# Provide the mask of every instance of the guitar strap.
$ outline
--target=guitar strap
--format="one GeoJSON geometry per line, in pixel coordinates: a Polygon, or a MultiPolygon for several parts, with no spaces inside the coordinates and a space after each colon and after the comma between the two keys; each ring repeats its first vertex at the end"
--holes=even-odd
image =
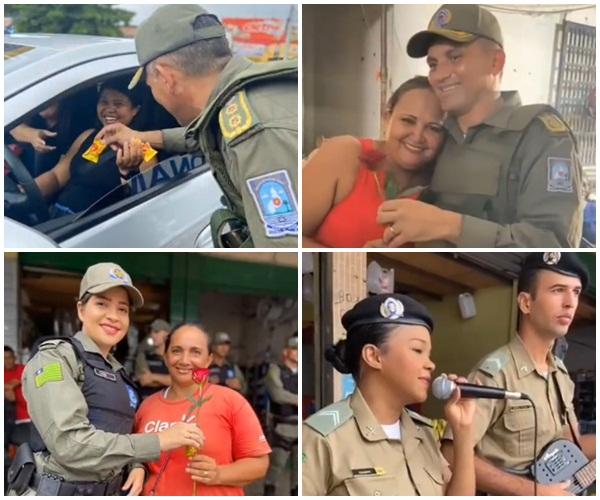
{"type": "Polygon", "coordinates": [[[571,412],[569,412],[565,404],[565,401],[561,389],[561,387],[556,376],[557,369],[552,372],[553,379],[558,393],[559,399],[559,404],[561,408],[561,413],[565,416],[573,437],[575,443],[581,450],[582,447],[578,437],[578,433],[575,432],[575,425],[577,424],[572,422],[572,417],[571,412]]]}

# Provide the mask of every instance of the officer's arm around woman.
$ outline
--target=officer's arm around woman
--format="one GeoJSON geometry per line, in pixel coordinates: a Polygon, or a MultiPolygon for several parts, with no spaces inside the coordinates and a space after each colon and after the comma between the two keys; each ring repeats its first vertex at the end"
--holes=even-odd
{"type": "MultiPolygon", "coordinates": [[[[405,407],[425,401],[435,366],[429,358],[431,350],[432,319],[425,307],[406,295],[382,294],[362,300],[343,316],[342,321],[348,336],[326,352],[326,357],[341,373],[351,373],[357,385],[355,392],[348,398],[322,409],[306,421],[303,430],[303,494],[308,495],[475,495],[474,457],[472,431],[475,406],[472,400],[461,399],[458,390],[445,405],[445,416],[455,435],[454,450],[456,459],[452,473],[442,455],[430,421],[405,407]]],[[[451,374],[452,379],[463,380],[451,374]]]]}
{"type": "Polygon", "coordinates": [[[83,328],[74,337],[51,340],[41,344],[38,351],[26,366],[23,378],[24,393],[35,429],[31,445],[34,456],[36,471],[29,481],[21,482],[19,494],[74,495],[118,495],[122,487],[130,489],[130,494],[138,494],[143,486],[144,468],[134,467],[123,487],[123,467],[142,461],[156,459],[162,451],[175,449],[186,445],[203,446],[203,434],[196,425],[180,423],[163,432],[144,435],[132,435],[135,411],[140,400],[136,390],[123,368],[109,352],[126,336],[129,328],[131,308],[143,305],[142,295],[133,285],[128,275],[116,264],[102,263],[89,267],[81,282],[77,310],[83,328]]]}

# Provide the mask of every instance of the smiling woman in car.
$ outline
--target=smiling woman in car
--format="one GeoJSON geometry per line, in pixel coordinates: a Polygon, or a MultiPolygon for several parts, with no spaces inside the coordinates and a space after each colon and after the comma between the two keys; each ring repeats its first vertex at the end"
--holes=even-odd
{"type": "Polygon", "coordinates": [[[103,126],[114,123],[130,125],[139,119],[142,101],[142,90],[136,89],[131,91],[127,89],[128,77],[118,77],[102,83],[99,89],[97,108],[98,127],[84,131],[75,141],[53,169],[37,177],[35,181],[45,198],[51,198],[58,193],[51,208],[51,217],[58,217],[83,211],[105,196],[109,195],[104,204],[111,204],[124,196],[124,191],[113,191],[126,181],[130,172],[144,167],[144,154],[143,145],[139,142],[132,141],[125,143],[115,151],[109,148],[102,150],[101,146],[94,142],[95,133],[103,126]]]}

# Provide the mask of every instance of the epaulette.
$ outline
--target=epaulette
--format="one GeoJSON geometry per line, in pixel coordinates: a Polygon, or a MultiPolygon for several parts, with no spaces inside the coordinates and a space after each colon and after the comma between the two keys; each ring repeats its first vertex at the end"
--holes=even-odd
{"type": "Polygon", "coordinates": [[[570,133],[570,129],[563,119],[556,112],[552,112],[552,111],[541,114],[537,117],[543,124],[546,131],[551,134],[556,135],[562,135],[570,133]]]}
{"type": "Polygon", "coordinates": [[[408,409],[406,409],[407,412],[412,419],[418,424],[424,424],[432,428],[434,427],[432,420],[417,413],[408,409]]]}
{"type": "Polygon", "coordinates": [[[543,104],[531,104],[533,105],[517,106],[512,112],[508,120],[507,127],[512,130],[524,130],[537,118],[542,115],[553,112],[553,108],[551,106],[543,104]]]}
{"type": "Polygon", "coordinates": [[[494,377],[496,375],[501,371],[506,364],[507,360],[507,354],[501,350],[499,350],[494,352],[484,359],[477,368],[479,370],[490,376],[494,377]]]}
{"type": "Polygon", "coordinates": [[[353,411],[349,405],[349,400],[345,399],[326,407],[314,414],[305,421],[306,425],[320,433],[321,435],[326,436],[350,419],[353,415],[353,411]]]}
{"type": "Polygon", "coordinates": [[[231,97],[222,108],[219,113],[219,123],[221,132],[223,137],[228,144],[237,139],[258,125],[259,122],[249,103],[245,90],[240,90],[231,97]]]}

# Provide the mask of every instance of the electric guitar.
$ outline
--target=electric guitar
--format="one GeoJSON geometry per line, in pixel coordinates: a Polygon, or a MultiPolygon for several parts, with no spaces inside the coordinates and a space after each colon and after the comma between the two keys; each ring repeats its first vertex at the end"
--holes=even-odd
{"type": "Polygon", "coordinates": [[[521,471],[509,470],[512,474],[526,475],[532,479],[537,478],[538,484],[547,485],[561,483],[567,481],[572,482],[567,490],[576,495],[585,495],[585,490],[596,482],[596,460],[589,461],[580,449],[571,441],[564,439],[558,439],[548,444],[538,456],[537,460],[527,469],[521,471]]]}

